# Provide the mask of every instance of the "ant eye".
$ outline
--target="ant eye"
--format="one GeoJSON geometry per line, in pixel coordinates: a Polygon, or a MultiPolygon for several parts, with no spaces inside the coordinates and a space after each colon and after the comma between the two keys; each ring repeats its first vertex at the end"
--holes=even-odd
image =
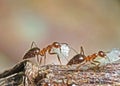
{"type": "Polygon", "coordinates": [[[57,48],[61,46],[59,44],[55,44],[56,49],[57,48]]]}
{"type": "Polygon", "coordinates": [[[55,48],[56,46],[56,48],[60,47],[60,44],[58,42],[54,42],[53,44],[55,48]]]}
{"type": "Polygon", "coordinates": [[[104,52],[103,51],[99,51],[98,54],[98,55],[102,57],[106,56],[104,52]]]}

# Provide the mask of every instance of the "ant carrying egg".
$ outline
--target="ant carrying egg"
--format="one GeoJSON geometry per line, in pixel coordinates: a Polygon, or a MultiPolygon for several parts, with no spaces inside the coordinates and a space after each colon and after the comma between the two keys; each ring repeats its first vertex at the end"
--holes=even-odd
{"type": "Polygon", "coordinates": [[[71,48],[72,50],[76,51],[66,43],[53,42],[53,43],[42,49],[38,48],[35,43],[36,42],[32,42],[31,49],[29,50],[28,51],[24,56],[23,59],[25,59],[32,58],[37,56],[37,62],[41,64],[42,60],[42,57],[40,57],[40,58],[39,60],[39,56],[42,56],[44,57],[44,65],[46,62],[46,55],[47,53],[51,55],[57,55],[58,60],[60,63],[61,65],[62,63],[60,59],[61,58],[66,58],[67,60],[66,56],[67,58],[69,56],[69,52],[71,48]],[[33,43],[35,46],[36,47],[33,47],[33,43]]]}

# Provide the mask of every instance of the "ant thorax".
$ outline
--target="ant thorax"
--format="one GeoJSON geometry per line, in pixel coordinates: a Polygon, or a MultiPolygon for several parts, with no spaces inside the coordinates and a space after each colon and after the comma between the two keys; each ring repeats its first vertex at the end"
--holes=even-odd
{"type": "Polygon", "coordinates": [[[61,48],[60,46],[60,48],[52,47],[51,50],[52,53],[56,53],[56,54],[60,56],[58,57],[64,57],[62,58],[70,56],[69,55],[70,48],[69,47],[66,43],[65,43],[60,43],[61,48]]]}

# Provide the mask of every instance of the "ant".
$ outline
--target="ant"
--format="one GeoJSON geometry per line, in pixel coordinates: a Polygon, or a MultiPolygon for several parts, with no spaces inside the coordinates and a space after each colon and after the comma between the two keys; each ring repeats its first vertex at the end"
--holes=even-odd
{"type": "Polygon", "coordinates": [[[101,58],[105,58],[106,56],[105,52],[101,51],[100,51],[97,53],[95,53],[91,55],[85,56],[84,51],[82,46],[81,45],[81,50],[80,54],[75,55],[67,64],[67,65],[78,64],[79,64],[77,68],[77,69],[81,66],[80,62],[81,63],[83,64],[81,65],[86,64],[84,63],[89,62],[94,65],[98,68],[99,68],[99,67],[101,63],[100,64],[99,59],[96,59],[100,57],[101,58]]]}
{"type": "MultiPolygon", "coordinates": [[[[62,48],[61,50],[62,45],[66,45],[68,49],[68,52],[66,53],[67,55],[69,51],[68,44],[64,43],[54,42],[41,50],[36,46],[35,42],[32,42],[31,49],[24,55],[23,59],[31,58],[37,56],[37,61],[38,63],[39,61],[41,65],[42,59],[41,57],[40,62],[39,60],[39,56],[38,58],[39,54],[40,56],[44,56],[44,65],[46,62],[46,55],[47,51],[50,55],[56,54],[59,62],[60,62],[61,65],[62,63],[59,56],[61,55],[59,54],[63,53],[63,52],[62,48]],[[59,49],[59,51],[54,51],[55,49],[59,49]],[[35,47],[32,48],[33,44],[35,44],[35,47]],[[62,52],[60,51],[62,50],[62,52]],[[52,52],[51,53],[51,51],[52,51],[52,52]]],[[[65,53],[65,52],[64,51],[64,53],[65,53]]]]}

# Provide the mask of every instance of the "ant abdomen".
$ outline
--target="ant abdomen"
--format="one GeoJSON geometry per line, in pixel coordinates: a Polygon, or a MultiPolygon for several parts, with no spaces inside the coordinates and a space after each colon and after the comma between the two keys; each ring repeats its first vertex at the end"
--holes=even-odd
{"type": "Polygon", "coordinates": [[[78,64],[84,61],[85,59],[85,55],[79,54],[75,55],[67,64],[68,65],[78,64]]]}

